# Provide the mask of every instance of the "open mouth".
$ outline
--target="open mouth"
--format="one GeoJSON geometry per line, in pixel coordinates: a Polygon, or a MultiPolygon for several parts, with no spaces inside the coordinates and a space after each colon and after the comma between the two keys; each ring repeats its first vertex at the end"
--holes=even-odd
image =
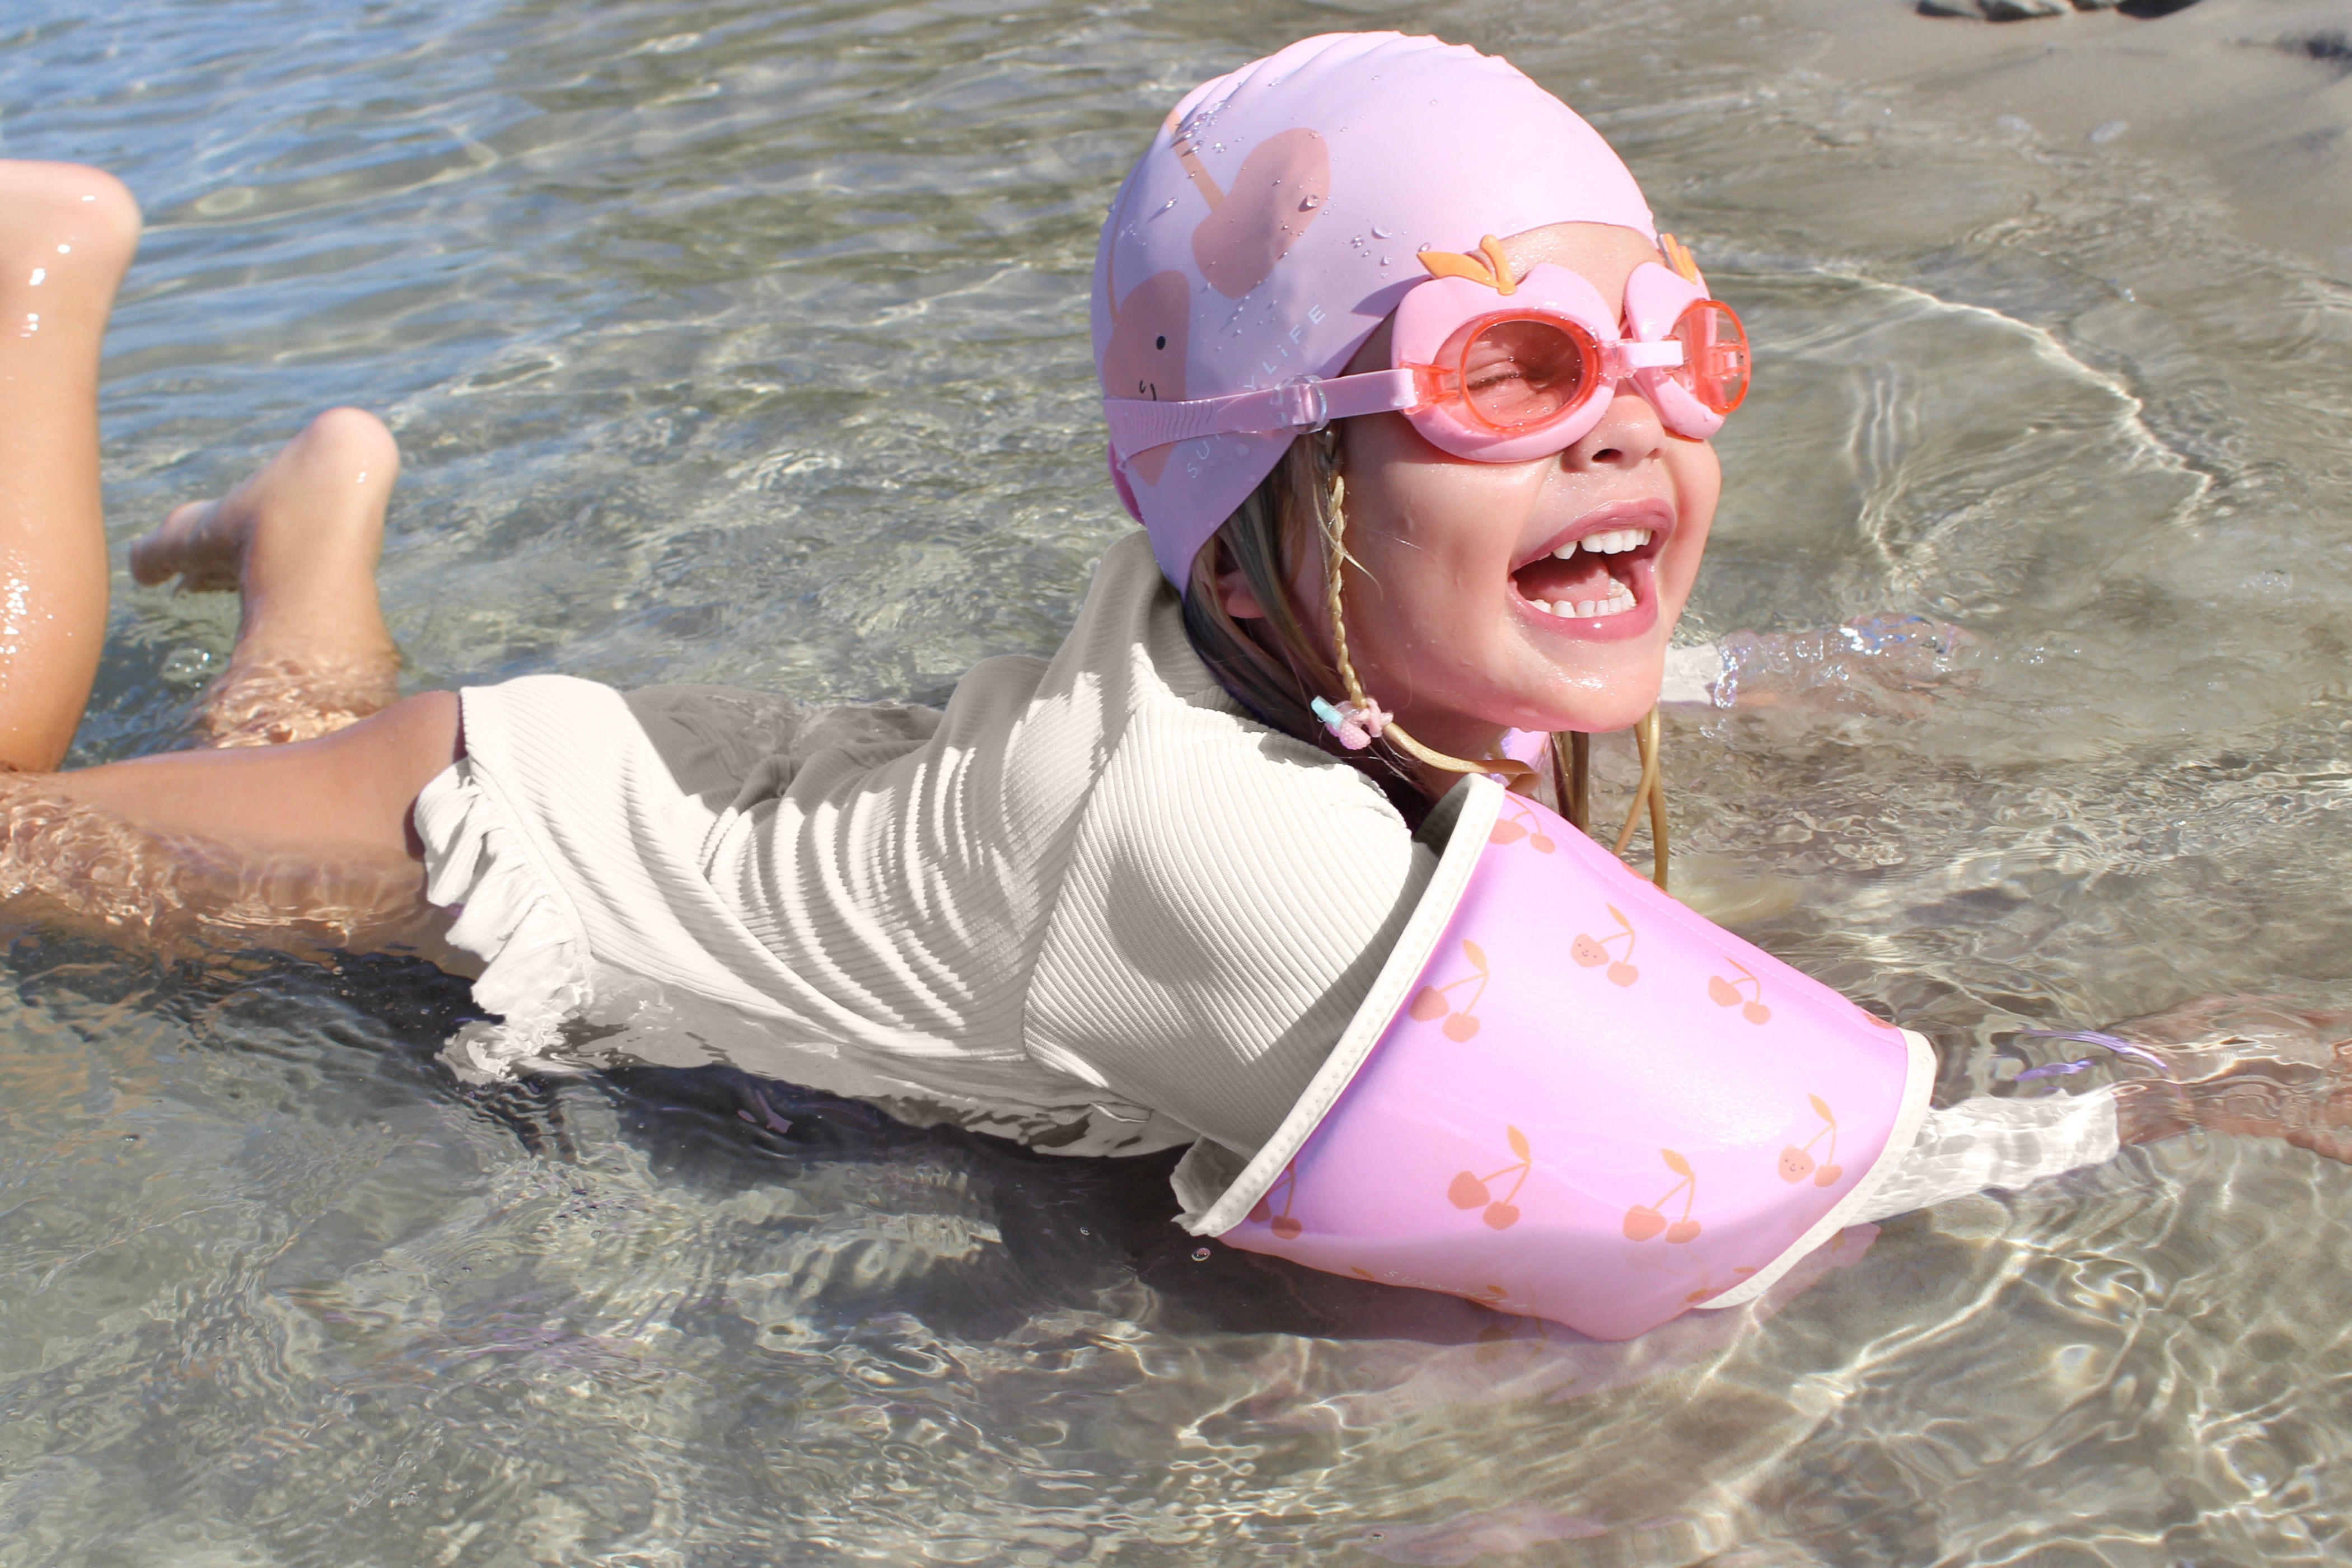
{"type": "Polygon", "coordinates": [[[1511,573],[1514,589],[1533,612],[1562,622],[1605,622],[1647,609],[1654,612],[1655,562],[1672,527],[1664,508],[1650,503],[1607,507],[1579,521],[1568,536],[1511,573]]]}

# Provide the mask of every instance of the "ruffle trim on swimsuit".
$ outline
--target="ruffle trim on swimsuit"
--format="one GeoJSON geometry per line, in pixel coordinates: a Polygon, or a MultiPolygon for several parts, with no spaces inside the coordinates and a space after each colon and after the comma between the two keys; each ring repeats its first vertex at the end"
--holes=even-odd
{"type": "Polygon", "coordinates": [[[428,901],[457,915],[447,940],[486,966],[472,986],[478,1005],[502,1019],[466,1023],[444,1046],[443,1059],[462,1081],[478,1084],[503,1081],[520,1071],[582,1071],[596,1063],[563,1056],[564,1024],[585,1012],[593,997],[589,947],[547,883],[530,865],[527,845],[489,794],[470,758],[462,758],[431,780],[416,798],[414,819],[425,848],[428,901]]]}
{"type": "MultiPolygon", "coordinates": [[[[456,915],[446,940],[484,966],[472,988],[478,1006],[499,1018],[468,1022],[445,1043],[442,1059],[462,1082],[485,1085],[530,1072],[580,1072],[626,1061],[684,1068],[715,1063],[866,1103],[913,1126],[950,1124],[1062,1155],[1134,1155],[1186,1145],[1199,1134],[1167,1116],[1069,1082],[1051,1103],[1014,1099],[988,1080],[989,1066],[918,1054],[887,1054],[842,1041],[811,1039],[772,1013],[717,999],[675,976],[666,981],[602,958],[563,880],[546,866],[499,770],[471,755],[437,776],[417,796],[414,819],[425,849],[427,898],[456,915]]],[[[469,737],[513,763],[511,698],[503,706],[469,691],[469,737]]],[[[541,687],[537,695],[562,696],[569,687],[541,687]]]]}

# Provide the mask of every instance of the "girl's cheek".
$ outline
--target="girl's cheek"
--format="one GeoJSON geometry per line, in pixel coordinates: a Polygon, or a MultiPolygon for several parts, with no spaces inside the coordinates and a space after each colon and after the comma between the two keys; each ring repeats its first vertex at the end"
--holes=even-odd
{"type": "Polygon", "coordinates": [[[1685,549],[1679,545],[1670,548],[1661,572],[1661,608],[1668,630],[1683,612],[1695,587],[1703,549],[1703,541],[1693,541],[1695,547],[1685,549]]]}

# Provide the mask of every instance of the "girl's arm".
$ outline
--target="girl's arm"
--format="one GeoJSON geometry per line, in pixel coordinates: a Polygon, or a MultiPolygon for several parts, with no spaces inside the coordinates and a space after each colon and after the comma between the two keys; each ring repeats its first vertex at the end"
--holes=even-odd
{"type": "Polygon", "coordinates": [[[1939,686],[1969,677],[1973,640],[1957,627],[1913,616],[1876,615],[1823,630],[1767,633],[1735,632],[1716,642],[1670,648],[1660,701],[1665,705],[1725,708],[1774,706],[1843,710],[1896,717],[1916,717],[1927,712],[1939,686]]]}
{"type": "Polygon", "coordinates": [[[2112,1158],[2124,1146],[2152,1143],[2200,1130],[2230,1135],[2272,1137],[2326,1157],[2352,1164],[2352,1092],[2339,1070],[2256,1055],[2239,1059],[2199,1078],[2139,1078],[2078,1094],[2032,1098],[1976,1098],[1930,1113],[1915,1144],[1880,1192],[1870,1218],[1882,1219],[1991,1188],[2010,1188],[2112,1158]]]}

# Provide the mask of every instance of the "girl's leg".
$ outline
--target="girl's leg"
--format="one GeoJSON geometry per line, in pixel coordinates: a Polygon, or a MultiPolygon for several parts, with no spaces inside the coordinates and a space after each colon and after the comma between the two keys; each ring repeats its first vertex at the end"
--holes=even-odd
{"type": "MultiPolygon", "coordinates": [[[[100,510],[96,416],[98,350],[113,293],[135,247],[140,220],[127,192],[105,173],[78,166],[0,161],[0,772],[15,773],[0,788],[0,897],[25,896],[114,930],[226,932],[297,945],[374,946],[427,939],[437,924],[425,904],[409,812],[417,791],[458,753],[457,698],[448,693],[414,698],[322,738],[282,746],[181,753],[56,775],[89,689],[104,632],[108,565],[100,510]]],[[[364,570],[375,549],[374,516],[394,460],[387,437],[364,416],[334,415],[316,426],[254,484],[205,514],[182,514],[142,558],[166,576],[245,529],[226,549],[255,600],[233,669],[321,652],[388,695],[389,649],[364,570]],[[320,500],[319,526],[297,536],[298,500],[320,500]]]]}
{"type": "Polygon", "coordinates": [[[323,867],[362,863],[386,869],[394,881],[416,881],[409,810],[418,789],[458,755],[457,698],[441,692],[394,704],[397,653],[382,617],[374,579],[385,509],[400,458],[392,435],[373,414],[346,407],[323,413],[261,469],[218,500],[183,506],[131,547],[132,575],[150,585],[178,577],[192,588],[237,588],[242,618],[229,667],[209,695],[205,718],[216,749],[170,753],[58,776],[48,782],[68,796],[152,833],[205,841],[228,863],[299,858],[323,867]]]}
{"type": "Polygon", "coordinates": [[[131,548],[133,578],[149,586],[177,578],[190,589],[237,589],[241,598],[241,624],[229,667],[207,693],[202,723],[214,746],[254,746],[314,738],[385,707],[395,698],[398,654],[383,620],[374,580],[386,506],[400,461],[395,443],[380,421],[357,409],[339,408],[320,415],[262,469],[218,500],[184,505],[131,548]]]}
{"type": "Polygon", "coordinates": [[[73,803],[98,807],[135,829],[207,848],[233,866],[295,859],[328,873],[340,865],[401,866],[399,879],[422,882],[410,808],[422,788],[462,754],[457,698],[454,693],[434,692],[413,697],[322,737],[283,745],[166,753],[49,777],[40,782],[73,803]]]}
{"type": "Polygon", "coordinates": [[[211,692],[205,718],[216,749],[167,754],[23,782],[32,794],[16,810],[17,861],[52,873],[38,884],[55,901],[119,924],[198,929],[303,946],[433,946],[441,921],[425,904],[411,809],[418,790],[459,754],[457,699],[442,692],[393,704],[398,657],[381,614],[373,575],[399,454],[388,431],[366,413],[339,408],[320,415],[259,472],[217,501],[183,507],[132,547],[132,573],[142,580],[239,589],[242,622],[228,670],[211,692]],[[82,872],[108,855],[138,866],[131,900],[82,872]]]}
{"type": "Polygon", "coordinates": [[[104,635],[109,568],[101,522],[96,409],[100,346],[115,290],[136,247],[141,218],[124,187],[101,172],[76,165],[0,161],[0,767],[26,772],[55,768],[66,752],[89,695],[104,635]]]}
{"type": "Polygon", "coordinates": [[[462,753],[457,695],[440,691],[408,699],[322,737],[285,744],[169,753],[62,774],[0,780],[0,896],[30,895],[64,918],[154,939],[256,942],[309,951],[413,947],[437,958],[444,919],[425,903],[422,851],[411,817],[417,792],[462,753]]]}

